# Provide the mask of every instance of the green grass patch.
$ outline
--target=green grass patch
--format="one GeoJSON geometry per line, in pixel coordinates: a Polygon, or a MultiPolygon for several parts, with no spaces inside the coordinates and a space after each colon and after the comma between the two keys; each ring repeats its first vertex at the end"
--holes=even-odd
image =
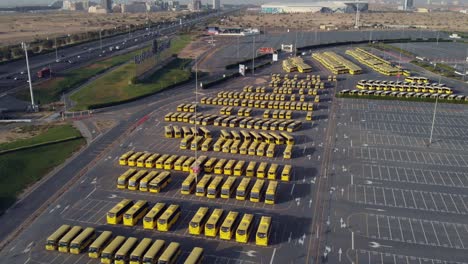
{"type": "MultiPolygon", "coordinates": [[[[59,101],[62,94],[84,83],[89,79],[105,71],[109,68],[117,66],[127,62],[143,50],[148,48],[144,48],[129,53],[102,60],[86,66],[63,73],[62,76],[54,77],[34,87],[34,97],[37,103],[44,104],[59,101]]],[[[20,99],[29,100],[30,98],[29,90],[22,90],[15,95],[20,99]]]]}
{"type": "Polygon", "coordinates": [[[441,63],[436,63],[436,65],[435,66],[423,61],[416,60],[412,60],[411,63],[418,66],[423,68],[431,72],[447,77],[460,80],[462,78],[461,77],[455,74],[455,69],[452,67],[448,65],[441,63]]]}
{"type": "MultiPolygon", "coordinates": [[[[341,98],[347,98],[360,99],[381,100],[390,100],[399,101],[420,102],[426,102],[435,103],[436,99],[434,98],[420,98],[412,97],[408,98],[404,97],[382,96],[368,95],[356,95],[344,94],[340,94],[336,93],[334,97],[341,98]]],[[[465,100],[460,101],[456,100],[438,99],[438,103],[442,103],[463,104],[468,104],[468,101],[463,101],[465,100]]]]}
{"type": "Polygon", "coordinates": [[[71,154],[79,149],[85,142],[83,138],[51,145],[41,146],[36,148],[17,151],[0,155],[0,171],[2,171],[2,177],[0,177],[0,214],[15,202],[17,195],[21,193],[24,189],[39,180],[51,170],[65,161],[71,154]]]}
{"type": "Polygon", "coordinates": [[[53,126],[49,127],[41,126],[25,126],[20,129],[26,133],[30,131],[35,131],[39,130],[43,132],[39,134],[30,138],[18,140],[12,142],[0,144],[0,151],[2,151],[39,144],[57,140],[65,139],[73,137],[77,137],[81,136],[80,132],[71,125],[67,124],[65,125],[53,126]]]}
{"type": "Polygon", "coordinates": [[[92,108],[96,105],[102,105],[115,104],[158,92],[176,84],[189,80],[191,76],[191,72],[188,66],[191,60],[177,58],[149,77],[144,82],[133,84],[131,82],[135,74],[135,64],[127,64],[120,67],[107,74],[90,84],[84,87],[70,97],[76,104],[72,110],[83,110],[92,108]]]}

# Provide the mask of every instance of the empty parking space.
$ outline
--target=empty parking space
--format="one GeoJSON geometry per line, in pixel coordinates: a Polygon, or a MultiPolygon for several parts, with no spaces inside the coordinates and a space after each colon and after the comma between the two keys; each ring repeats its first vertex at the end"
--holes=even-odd
{"type": "MultiPolygon", "coordinates": [[[[375,146],[396,146],[403,147],[407,146],[418,147],[422,147],[427,148],[428,144],[428,138],[421,135],[404,136],[400,135],[391,134],[373,133],[367,133],[363,134],[360,134],[360,141],[362,145],[375,146]]],[[[436,141],[431,144],[431,149],[438,149],[463,151],[468,150],[468,141],[463,140],[445,139],[436,141]]]]}
{"type": "MultiPolygon", "coordinates": [[[[416,125],[400,123],[391,123],[380,121],[369,121],[362,119],[361,122],[352,124],[352,127],[357,128],[362,131],[383,131],[391,133],[397,133],[413,135],[429,135],[431,130],[431,124],[423,125],[416,125]]],[[[467,139],[468,136],[465,132],[467,127],[451,127],[435,126],[432,134],[438,138],[446,138],[467,139]]]]}
{"type": "Polygon", "coordinates": [[[467,264],[467,262],[456,262],[437,259],[424,258],[413,256],[408,256],[388,253],[375,251],[363,250],[356,250],[355,260],[356,258],[356,263],[363,264],[467,264]]]}
{"type": "Polygon", "coordinates": [[[350,197],[353,202],[372,205],[377,205],[400,208],[411,209],[464,215],[468,214],[468,196],[464,195],[447,193],[422,191],[385,187],[380,187],[365,185],[354,185],[349,187],[350,197]]]}
{"type": "Polygon", "coordinates": [[[464,172],[456,172],[436,170],[431,170],[421,169],[379,165],[363,164],[362,167],[362,172],[361,176],[364,178],[393,182],[408,183],[413,183],[427,185],[431,185],[462,188],[468,188],[468,173],[464,172]]]}
{"type": "MultiPolygon", "coordinates": [[[[381,112],[368,112],[360,113],[360,118],[369,121],[380,121],[378,122],[386,121],[386,123],[392,122],[399,123],[421,124],[432,124],[432,117],[431,113],[423,114],[412,114],[402,115],[401,113],[381,112]]],[[[449,116],[439,115],[434,122],[441,126],[460,127],[468,126],[468,118],[464,117],[453,117],[449,116]]]]}
{"type": "Polygon", "coordinates": [[[468,225],[464,224],[426,220],[427,219],[421,219],[402,217],[370,214],[366,216],[366,222],[365,232],[368,238],[387,240],[399,242],[431,246],[460,249],[467,249],[468,243],[468,225]]]}

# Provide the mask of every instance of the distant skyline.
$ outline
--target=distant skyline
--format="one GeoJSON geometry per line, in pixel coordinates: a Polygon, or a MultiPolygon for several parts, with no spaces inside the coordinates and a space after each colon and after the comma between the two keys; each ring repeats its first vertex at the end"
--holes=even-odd
{"type": "MultiPolygon", "coordinates": [[[[12,7],[16,6],[35,5],[47,5],[52,3],[56,1],[54,0],[0,0],[0,7],[12,7]]],[[[232,3],[241,4],[258,4],[267,2],[271,2],[271,1],[249,0],[221,0],[221,3],[227,3],[234,4],[232,3]]],[[[114,2],[132,2],[135,0],[114,0],[114,2]]],[[[204,4],[208,3],[212,4],[212,0],[202,0],[203,5],[204,4]]],[[[190,1],[188,0],[178,0],[182,3],[187,3],[190,1]]],[[[100,0],[91,0],[89,1],[100,2],[100,0]]]]}

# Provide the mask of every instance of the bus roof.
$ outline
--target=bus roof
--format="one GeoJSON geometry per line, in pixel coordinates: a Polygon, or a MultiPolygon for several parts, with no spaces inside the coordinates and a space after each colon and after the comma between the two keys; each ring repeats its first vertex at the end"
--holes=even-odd
{"type": "Polygon", "coordinates": [[[72,226],[68,225],[65,224],[61,226],[53,233],[46,239],[49,241],[55,241],[59,239],[65,235],[65,233],[69,231],[71,227],[72,226]]]}
{"type": "Polygon", "coordinates": [[[123,244],[126,239],[124,236],[117,236],[112,241],[102,252],[102,254],[113,254],[119,246],[123,244]]]}

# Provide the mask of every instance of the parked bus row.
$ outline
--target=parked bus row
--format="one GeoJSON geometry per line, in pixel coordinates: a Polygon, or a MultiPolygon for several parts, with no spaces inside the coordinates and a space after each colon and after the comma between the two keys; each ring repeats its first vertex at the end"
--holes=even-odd
{"type": "Polygon", "coordinates": [[[269,110],[265,110],[263,113],[263,118],[283,119],[292,119],[293,117],[293,112],[289,110],[275,110],[273,111],[269,110]]]}
{"type": "Polygon", "coordinates": [[[193,103],[189,103],[187,104],[179,104],[176,109],[178,113],[179,112],[192,112],[190,113],[196,112],[197,109],[197,105],[193,103]]]}
{"type": "MultiPolygon", "coordinates": [[[[90,227],[84,228],[77,226],[62,225],[47,238],[46,245],[46,250],[55,250],[57,249],[61,252],[68,252],[73,254],[88,253],[88,257],[95,259],[101,258],[101,263],[129,264],[161,264],[174,263],[179,260],[181,254],[180,243],[172,242],[166,246],[165,240],[153,240],[149,238],[144,238],[138,242],[138,239],[134,237],[114,236],[111,231],[96,232],[96,229],[90,227]]],[[[202,263],[204,256],[204,248],[194,247],[183,263],[186,264],[198,264],[202,263]]]]}
{"type": "Polygon", "coordinates": [[[398,75],[402,73],[401,69],[397,67],[392,65],[390,62],[385,60],[380,57],[369,52],[361,48],[357,48],[353,49],[350,49],[345,52],[347,54],[359,61],[361,63],[371,68],[375,71],[388,76],[394,76],[398,75]]]}
{"type": "Polygon", "coordinates": [[[277,88],[299,88],[318,89],[324,89],[325,87],[325,82],[319,81],[315,81],[295,80],[283,80],[275,79],[277,80],[272,80],[269,84],[270,87],[277,88]]]}
{"type": "Polygon", "coordinates": [[[143,170],[129,169],[117,178],[117,188],[120,189],[136,190],[154,193],[158,193],[162,191],[172,180],[170,172],[166,171],[153,171],[143,170]]]}
{"type": "Polygon", "coordinates": [[[249,177],[240,178],[235,176],[230,176],[226,178],[220,175],[217,176],[206,174],[202,177],[198,176],[195,174],[191,174],[181,183],[181,194],[187,195],[190,194],[194,194],[201,197],[205,196],[210,199],[221,198],[225,199],[234,198],[241,201],[248,200],[252,202],[259,202],[263,201],[266,204],[276,204],[276,194],[278,186],[278,182],[275,180],[268,181],[263,179],[258,178],[255,180],[249,177]]]}
{"type": "Polygon", "coordinates": [[[140,200],[134,203],[132,200],[124,199],[116,204],[112,209],[107,212],[106,218],[107,224],[115,225],[122,224],[125,226],[135,226],[142,220],[144,229],[150,229],[152,230],[156,228],[158,231],[165,232],[169,231],[179,218],[181,213],[180,205],[172,204],[166,207],[166,204],[162,203],[157,203],[151,209],[148,202],[144,200],[140,200]]]}
{"type": "MultiPolygon", "coordinates": [[[[204,126],[209,125],[219,126],[235,128],[236,127],[253,129],[272,130],[272,131],[276,130],[292,132],[299,130],[302,126],[302,121],[286,120],[279,120],[259,118],[248,117],[226,116],[219,116],[211,114],[205,114],[199,113],[195,115],[188,118],[178,115],[174,118],[174,114],[170,113],[172,116],[167,117],[169,121],[178,122],[184,122],[195,123],[195,119],[197,120],[196,122],[204,126]]],[[[186,115],[192,115],[191,113],[186,115]]]]}
{"type": "Polygon", "coordinates": [[[255,229],[255,244],[261,246],[268,246],[271,234],[272,225],[271,216],[261,216],[256,229],[255,228],[255,215],[246,213],[242,215],[238,212],[234,211],[225,212],[224,210],[219,208],[212,210],[211,215],[208,207],[200,207],[189,223],[189,234],[199,236],[203,234],[207,237],[215,238],[219,236],[220,240],[230,240],[234,237],[236,242],[241,243],[247,243],[250,241],[252,233],[255,229]]]}
{"type": "Polygon", "coordinates": [[[357,65],[350,61],[335,53],[336,52],[326,51],[328,52],[314,53],[312,54],[312,58],[316,60],[329,70],[334,74],[347,74],[349,73],[354,75],[362,73],[362,69],[357,65]]]}
{"type": "Polygon", "coordinates": [[[226,99],[239,99],[248,100],[281,101],[298,101],[303,102],[311,100],[305,95],[303,93],[302,96],[296,96],[295,94],[275,93],[259,93],[227,92],[219,92],[217,96],[217,98],[226,99]],[[228,93],[227,97],[226,93],[228,93]]]}
{"type": "Polygon", "coordinates": [[[337,77],[333,75],[328,75],[328,77],[323,77],[323,78],[319,75],[309,74],[305,75],[305,78],[301,78],[303,77],[303,75],[301,76],[297,74],[292,75],[287,73],[283,75],[278,73],[272,73],[271,76],[271,81],[278,80],[295,80],[293,81],[303,80],[315,82],[320,82],[322,79],[325,80],[327,79],[330,80],[337,77]]]}
{"type": "Polygon", "coordinates": [[[164,127],[164,133],[166,138],[184,138],[190,136],[196,137],[199,136],[203,138],[212,138],[212,134],[210,130],[209,130],[205,127],[189,127],[185,126],[179,127],[180,126],[170,124],[164,127]]]}
{"type": "MultiPolygon", "coordinates": [[[[238,116],[242,116],[249,117],[252,115],[252,108],[239,108],[239,109],[237,113],[238,116]]],[[[230,115],[235,114],[233,110],[233,107],[222,107],[220,110],[220,114],[223,115],[230,115]]]]}
{"type": "Polygon", "coordinates": [[[425,83],[421,84],[412,82],[391,81],[379,80],[360,80],[356,86],[357,89],[370,90],[382,91],[403,92],[414,92],[431,93],[448,94],[452,94],[453,90],[444,84],[440,83],[425,83]]]}
{"type": "MultiPolygon", "coordinates": [[[[216,152],[221,152],[226,153],[246,155],[257,156],[261,157],[264,156],[271,158],[275,157],[276,153],[276,146],[273,142],[269,144],[264,142],[259,143],[252,141],[246,141],[234,140],[230,139],[226,140],[220,137],[213,145],[211,140],[208,145],[204,142],[202,146],[202,151],[208,151],[212,150],[216,152]]],[[[292,145],[287,145],[285,149],[292,151],[292,145]]],[[[290,155],[287,157],[283,157],[289,159],[292,157],[290,155]]]]}
{"type": "Polygon", "coordinates": [[[436,99],[436,98],[444,100],[457,101],[463,101],[468,102],[468,96],[462,95],[447,94],[443,94],[433,93],[435,94],[427,93],[403,92],[380,91],[360,90],[354,89],[356,90],[348,90],[346,89],[339,92],[339,94],[344,95],[372,96],[385,96],[403,98],[427,98],[436,99]]]}
{"type": "Polygon", "coordinates": [[[270,109],[290,110],[303,111],[313,111],[315,105],[311,102],[289,101],[271,101],[271,100],[233,99],[213,97],[204,97],[200,100],[202,104],[212,105],[227,106],[238,106],[255,108],[270,109]]]}

